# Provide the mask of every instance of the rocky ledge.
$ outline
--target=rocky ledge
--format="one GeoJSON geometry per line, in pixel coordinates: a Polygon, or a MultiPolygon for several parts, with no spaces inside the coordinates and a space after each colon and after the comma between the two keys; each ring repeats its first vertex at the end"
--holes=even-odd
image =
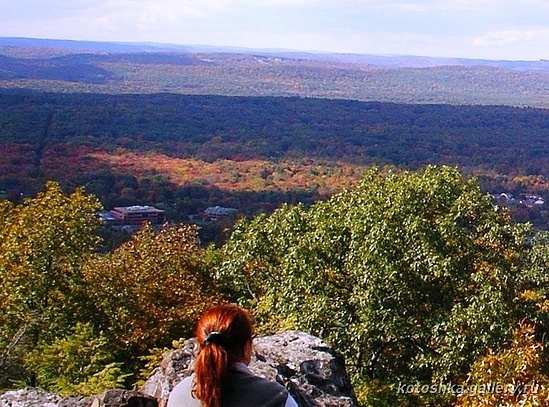
{"type": "MultiPolygon", "coordinates": [[[[281,334],[254,339],[254,355],[249,367],[253,372],[270,380],[279,382],[287,388],[300,407],[354,407],[358,405],[346,370],[343,358],[328,345],[320,339],[302,332],[288,331],[281,334]]],[[[148,380],[138,392],[123,390],[111,390],[97,396],[89,397],[80,397],[76,396],[65,398],[36,389],[30,388],[7,392],[0,396],[0,407],[165,407],[170,390],[181,380],[191,374],[191,368],[198,351],[198,344],[193,338],[184,342],[182,348],[166,353],[160,366],[155,369],[148,380]]]]}

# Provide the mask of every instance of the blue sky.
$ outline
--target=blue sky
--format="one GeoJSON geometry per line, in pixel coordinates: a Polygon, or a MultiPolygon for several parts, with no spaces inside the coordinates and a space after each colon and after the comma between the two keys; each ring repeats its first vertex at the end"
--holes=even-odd
{"type": "Polygon", "coordinates": [[[385,55],[410,55],[517,60],[549,59],[549,0],[0,0],[0,36],[124,42],[156,42],[187,45],[208,45],[385,55]]]}

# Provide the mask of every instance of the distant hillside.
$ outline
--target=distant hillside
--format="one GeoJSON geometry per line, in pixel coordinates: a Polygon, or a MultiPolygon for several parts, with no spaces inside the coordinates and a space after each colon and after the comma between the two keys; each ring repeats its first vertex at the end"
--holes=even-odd
{"type": "Polygon", "coordinates": [[[141,53],[145,52],[166,53],[219,53],[246,54],[284,57],[284,58],[360,64],[387,67],[403,67],[424,68],[440,66],[487,66],[528,71],[540,71],[549,72],[549,60],[532,61],[522,60],[498,60],[451,58],[442,58],[406,55],[380,55],[302,52],[279,49],[254,49],[231,47],[188,45],[180,45],[160,43],[138,43],[81,41],[46,39],[0,37],[0,47],[11,47],[56,50],[63,53],[69,52],[74,53],[86,52],[105,53],[141,53]]]}
{"type": "MultiPolygon", "coordinates": [[[[186,219],[213,205],[232,207],[247,215],[271,211],[282,203],[311,203],[354,185],[366,167],[373,164],[415,169],[428,164],[459,165],[466,174],[476,174],[487,192],[537,193],[549,200],[547,180],[549,176],[549,74],[547,61],[489,61],[332,54],[295,53],[282,50],[251,50],[177,46],[161,44],[132,44],[23,39],[0,39],[0,196],[15,200],[34,194],[49,179],[56,179],[67,189],[82,185],[98,196],[106,207],[152,203],[165,209],[170,219],[186,219]]],[[[546,212],[517,207],[513,215],[520,220],[531,220],[538,227],[548,229],[546,212]]],[[[221,231],[205,229],[212,241],[221,231]]]]}
{"type": "Polygon", "coordinates": [[[468,168],[484,167],[503,173],[516,173],[549,176],[549,110],[495,106],[406,105],[385,103],[319,99],[259,97],[231,97],[163,94],[145,95],[64,94],[22,91],[0,91],[0,144],[24,146],[34,159],[39,161],[46,151],[53,155],[67,146],[80,146],[95,150],[114,151],[121,148],[144,152],[158,152],[174,157],[189,158],[194,157],[210,162],[221,159],[240,161],[255,159],[279,160],[284,159],[321,159],[327,161],[340,161],[358,165],[389,164],[415,169],[427,164],[450,164],[468,168]]]}
{"type": "Polygon", "coordinates": [[[0,88],[22,88],[54,92],[133,93],[160,93],[201,94],[235,96],[289,96],[423,104],[491,105],[526,106],[549,108],[549,61],[497,61],[454,59],[442,59],[406,56],[370,56],[366,55],[298,53],[281,50],[248,50],[224,48],[179,46],[162,44],[134,44],[25,39],[19,38],[0,38],[0,88]]]}

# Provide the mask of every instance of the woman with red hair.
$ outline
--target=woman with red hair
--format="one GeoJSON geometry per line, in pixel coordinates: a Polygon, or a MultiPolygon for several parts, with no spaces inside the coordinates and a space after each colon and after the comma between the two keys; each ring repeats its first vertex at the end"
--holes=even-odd
{"type": "Polygon", "coordinates": [[[220,305],[210,309],[200,318],[196,330],[196,336],[200,346],[200,351],[194,365],[194,374],[177,384],[170,394],[167,407],[296,407],[296,403],[283,386],[279,384],[254,375],[247,367],[251,360],[252,351],[253,326],[250,314],[244,309],[231,305],[220,305]]]}

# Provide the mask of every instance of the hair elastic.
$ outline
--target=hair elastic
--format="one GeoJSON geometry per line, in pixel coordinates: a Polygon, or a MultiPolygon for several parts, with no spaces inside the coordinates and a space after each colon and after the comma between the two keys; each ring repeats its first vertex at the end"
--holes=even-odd
{"type": "Polygon", "coordinates": [[[209,333],[206,337],[204,342],[204,346],[205,346],[211,343],[219,345],[223,345],[224,339],[224,334],[218,331],[214,331],[209,333]]]}

